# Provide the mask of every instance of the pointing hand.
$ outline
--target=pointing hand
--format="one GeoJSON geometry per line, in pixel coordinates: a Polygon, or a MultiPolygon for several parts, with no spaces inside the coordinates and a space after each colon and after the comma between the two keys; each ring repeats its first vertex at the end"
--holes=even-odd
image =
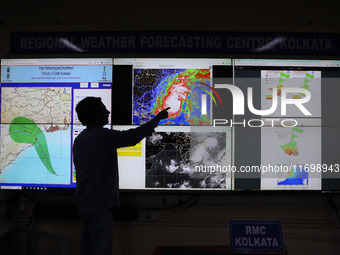
{"type": "Polygon", "coordinates": [[[171,108],[169,107],[165,109],[158,113],[156,116],[157,119],[160,120],[168,118],[168,110],[171,108]]]}

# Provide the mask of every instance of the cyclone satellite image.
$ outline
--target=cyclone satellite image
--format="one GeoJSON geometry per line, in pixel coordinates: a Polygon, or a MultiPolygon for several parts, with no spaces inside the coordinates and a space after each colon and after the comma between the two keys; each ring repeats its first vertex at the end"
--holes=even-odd
{"type": "Polygon", "coordinates": [[[227,184],[226,180],[227,178],[226,173],[219,173],[197,172],[195,166],[213,166],[218,165],[222,166],[228,164],[228,153],[226,147],[227,140],[225,132],[216,132],[212,133],[200,132],[157,132],[146,138],[146,188],[195,188],[206,189],[210,188],[219,189],[226,189],[227,184]]]}
{"type": "Polygon", "coordinates": [[[161,125],[211,125],[211,97],[207,97],[207,101],[205,107],[207,107],[207,114],[201,114],[202,98],[202,94],[211,94],[210,89],[210,69],[134,69],[134,83],[133,94],[134,98],[133,113],[133,123],[138,125],[146,123],[148,121],[159,112],[164,109],[171,107],[169,111],[169,118],[160,122],[161,125]]]}

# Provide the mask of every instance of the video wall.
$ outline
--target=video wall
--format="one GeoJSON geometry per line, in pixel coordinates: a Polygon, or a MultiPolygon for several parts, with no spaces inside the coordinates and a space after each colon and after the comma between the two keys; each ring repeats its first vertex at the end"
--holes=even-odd
{"type": "Polygon", "coordinates": [[[338,143],[340,139],[340,118],[337,113],[340,106],[337,96],[340,91],[340,61],[328,60],[245,59],[199,58],[96,58],[92,59],[78,58],[59,59],[1,59],[0,107],[1,111],[0,145],[0,188],[5,189],[72,189],[76,187],[75,169],[72,162],[72,145],[75,138],[84,128],[79,122],[75,110],[76,103],[87,96],[101,97],[103,102],[111,112],[110,122],[105,128],[125,131],[147,122],[163,109],[170,107],[168,119],[161,121],[153,134],[134,146],[118,149],[120,188],[124,190],[193,190],[217,192],[247,190],[299,190],[338,191],[340,186],[340,151],[338,143]]]}

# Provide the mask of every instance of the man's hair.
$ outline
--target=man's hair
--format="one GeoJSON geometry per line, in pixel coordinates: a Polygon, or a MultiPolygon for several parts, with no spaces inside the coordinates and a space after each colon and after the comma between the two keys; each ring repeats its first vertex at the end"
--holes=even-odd
{"type": "Polygon", "coordinates": [[[93,117],[95,117],[103,104],[100,97],[87,97],[83,99],[76,105],[76,110],[78,117],[79,121],[85,126],[92,124],[93,124],[93,117]]]}

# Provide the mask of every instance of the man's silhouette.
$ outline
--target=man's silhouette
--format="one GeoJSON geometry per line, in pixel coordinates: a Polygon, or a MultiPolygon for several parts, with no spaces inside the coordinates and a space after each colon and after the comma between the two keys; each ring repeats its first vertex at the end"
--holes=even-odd
{"type": "Polygon", "coordinates": [[[93,97],[87,97],[78,103],[76,107],[77,116],[80,121],[86,128],[76,137],[73,147],[73,160],[76,171],[77,186],[76,187],[75,198],[79,214],[82,220],[82,230],[81,237],[80,254],[112,254],[113,221],[112,214],[112,208],[119,206],[119,184],[117,154],[117,148],[135,145],[146,136],[152,133],[160,120],[168,117],[168,108],[160,112],[152,120],[145,124],[136,128],[125,131],[121,131],[111,130],[103,127],[110,122],[108,119],[110,113],[102,102],[101,98],[93,97]]]}

